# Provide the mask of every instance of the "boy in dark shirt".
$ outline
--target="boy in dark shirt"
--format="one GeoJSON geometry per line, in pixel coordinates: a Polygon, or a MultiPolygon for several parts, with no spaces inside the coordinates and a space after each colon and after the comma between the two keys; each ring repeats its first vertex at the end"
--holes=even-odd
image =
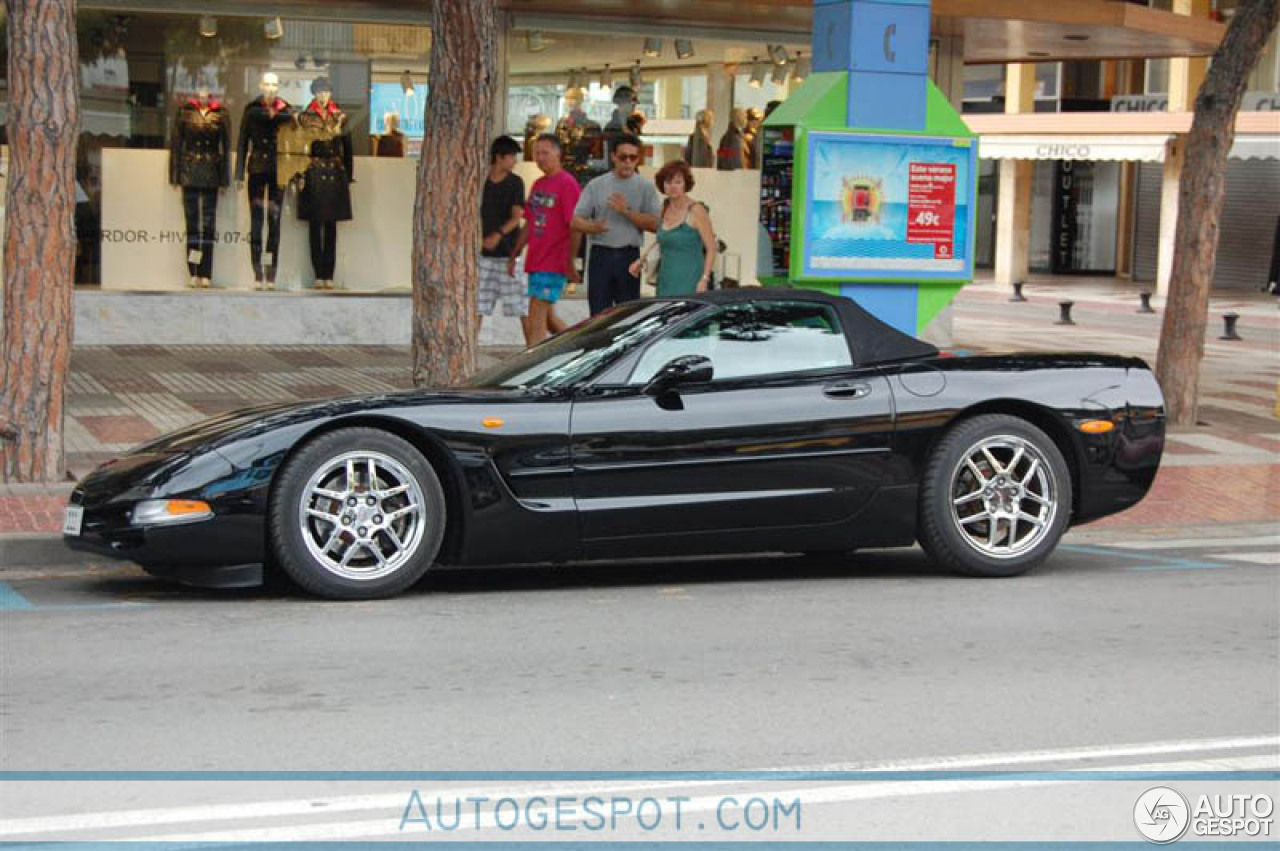
{"type": "Polygon", "coordinates": [[[482,241],[477,309],[479,315],[477,329],[484,316],[491,316],[498,301],[504,301],[504,315],[525,318],[528,312],[528,302],[524,286],[519,275],[508,275],[508,262],[522,223],[525,199],[523,179],[513,173],[520,147],[514,139],[504,135],[495,139],[490,148],[490,170],[484,184],[481,207],[482,241]]]}

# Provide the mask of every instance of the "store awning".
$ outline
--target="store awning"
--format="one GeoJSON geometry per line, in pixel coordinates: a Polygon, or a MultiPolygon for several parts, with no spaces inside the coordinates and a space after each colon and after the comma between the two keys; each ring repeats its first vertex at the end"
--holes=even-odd
{"type": "Polygon", "coordinates": [[[980,137],[979,153],[982,159],[1113,161],[1163,162],[1168,141],[1173,137],[1168,134],[1136,135],[1092,135],[1070,136],[1059,134],[1040,135],[984,135],[980,137]]]}
{"type": "Polygon", "coordinates": [[[1280,159],[1280,135],[1263,135],[1259,134],[1241,135],[1237,134],[1229,156],[1235,159],[1280,159]]]}
{"type": "MultiPolygon", "coordinates": [[[[1068,136],[1064,134],[1022,135],[987,134],[980,137],[979,154],[985,159],[1164,162],[1168,142],[1174,137],[1168,134],[1133,135],[1129,134],[1068,136]]],[[[1280,159],[1280,135],[1266,134],[1237,134],[1229,156],[1233,159],[1280,159]]]]}

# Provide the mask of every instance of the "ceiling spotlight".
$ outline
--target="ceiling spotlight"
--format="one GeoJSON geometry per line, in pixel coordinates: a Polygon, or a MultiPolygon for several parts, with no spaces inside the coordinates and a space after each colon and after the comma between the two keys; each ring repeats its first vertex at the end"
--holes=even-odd
{"type": "Polygon", "coordinates": [[[199,20],[199,32],[202,37],[208,38],[212,38],[216,36],[218,31],[217,19],[211,15],[202,15],[199,20]]]}
{"type": "Polygon", "coordinates": [[[659,57],[662,52],[662,39],[653,37],[644,39],[643,54],[645,57],[654,58],[659,57]]]}
{"type": "Polygon", "coordinates": [[[331,61],[326,57],[317,55],[313,57],[313,64],[315,68],[320,69],[327,68],[331,61]]]}
{"type": "Polygon", "coordinates": [[[606,63],[599,76],[599,86],[606,89],[611,89],[613,85],[613,76],[609,64],[606,63]]]}
{"type": "Polygon", "coordinates": [[[543,37],[542,31],[534,29],[526,31],[526,45],[527,51],[533,53],[540,52],[546,49],[547,45],[543,37]]]}
{"type": "Polygon", "coordinates": [[[308,61],[306,56],[300,53],[294,62],[294,64],[296,69],[300,70],[304,69],[308,61]]]}
{"type": "Polygon", "coordinates": [[[768,53],[774,64],[783,65],[789,61],[789,56],[785,47],[780,44],[773,44],[767,46],[768,53]]]}
{"type": "Polygon", "coordinates": [[[628,73],[629,83],[632,88],[638,91],[644,83],[639,60],[637,60],[635,64],[629,69],[628,73]]]}
{"type": "Polygon", "coordinates": [[[277,40],[283,38],[284,34],[284,27],[282,19],[278,16],[273,18],[267,19],[264,23],[264,34],[267,39],[272,40],[277,40]]]}
{"type": "Polygon", "coordinates": [[[811,60],[806,58],[800,53],[797,58],[792,76],[793,84],[800,84],[811,74],[811,60]]]}
{"type": "Polygon", "coordinates": [[[415,93],[414,81],[410,70],[405,70],[400,77],[400,84],[406,97],[412,97],[415,93]]]}
{"type": "Polygon", "coordinates": [[[674,43],[676,54],[678,59],[683,60],[688,59],[694,56],[694,49],[692,43],[689,39],[676,39],[674,43]]]}
{"type": "Polygon", "coordinates": [[[787,78],[791,70],[790,64],[774,65],[770,78],[772,83],[779,86],[785,84],[787,78]]]}
{"type": "Polygon", "coordinates": [[[751,74],[748,84],[754,88],[761,88],[768,72],[766,65],[758,60],[758,57],[753,57],[753,62],[751,74]]]}

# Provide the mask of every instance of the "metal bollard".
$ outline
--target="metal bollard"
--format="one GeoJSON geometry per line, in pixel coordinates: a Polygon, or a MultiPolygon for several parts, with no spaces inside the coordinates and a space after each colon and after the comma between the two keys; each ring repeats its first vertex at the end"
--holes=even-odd
{"type": "Polygon", "coordinates": [[[1152,293],[1149,291],[1144,291],[1139,293],[1141,304],[1140,308],[1136,312],[1140,314],[1154,314],[1156,311],[1152,308],[1151,303],[1152,293]]]}
{"type": "Polygon", "coordinates": [[[1012,284],[1014,291],[1014,295],[1008,300],[1011,302],[1024,302],[1028,301],[1024,296],[1022,292],[1024,282],[1019,281],[1012,284]]]}
{"type": "Polygon", "coordinates": [[[1218,338],[1221,340],[1238,341],[1244,340],[1237,332],[1236,325],[1240,315],[1236,313],[1227,313],[1223,315],[1224,325],[1224,334],[1218,338]]]}
{"type": "Polygon", "coordinates": [[[1059,301],[1060,313],[1060,318],[1054,323],[1057,325],[1073,325],[1077,324],[1071,319],[1071,312],[1074,302],[1072,301],[1059,301]]]}

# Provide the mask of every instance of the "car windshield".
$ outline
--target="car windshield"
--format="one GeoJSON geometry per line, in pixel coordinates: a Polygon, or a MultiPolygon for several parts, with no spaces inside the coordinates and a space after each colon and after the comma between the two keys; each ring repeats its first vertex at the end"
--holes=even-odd
{"type": "Polygon", "coordinates": [[[589,377],[624,354],[651,340],[673,321],[698,308],[695,303],[675,301],[650,301],[632,303],[609,310],[473,376],[467,384],[478,388],[562,388],[589,377]]]}

